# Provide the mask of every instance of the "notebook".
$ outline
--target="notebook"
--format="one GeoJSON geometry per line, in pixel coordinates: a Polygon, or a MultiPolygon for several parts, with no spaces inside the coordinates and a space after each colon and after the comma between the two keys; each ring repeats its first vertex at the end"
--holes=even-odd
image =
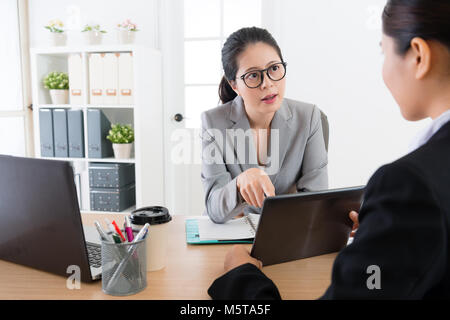
{"type": "Polygon", "coordinates": [[[239,243],[253,243],[259,221],[260,214],[250,214],[241,218],[232,219],[223,224],[216,224],[207,216],[199,216],[194,218],[186,219],[186,242],[190,244],[239,243]]]}

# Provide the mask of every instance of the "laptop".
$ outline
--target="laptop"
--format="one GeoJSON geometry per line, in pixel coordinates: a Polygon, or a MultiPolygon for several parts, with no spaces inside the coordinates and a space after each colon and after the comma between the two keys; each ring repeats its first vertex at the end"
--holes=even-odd
{"type": "Polygon", "coordinates": [[[78,202],[72,167],[69,162],[62,161],[27,158],[0,155],[0,259],[68,277],[73,273],[73,266],[78,266],[80,271],[80,280],[84,282],[90,282],[101,278],[101,256],[99,235],[95,235],[95,228],[88,228],[85,237],[78,202]]]}
{"type": "Polygon", "coordinates": [[[317,192],[309,192],[269,197],[265,199],[251,252],[251,256],[261,260],[264,266],[340,251],[346,246],[352,229],[353,223],[349,216],[351,210],[359,212],[363,199],[364,186],[334,189],[317,192]]]}

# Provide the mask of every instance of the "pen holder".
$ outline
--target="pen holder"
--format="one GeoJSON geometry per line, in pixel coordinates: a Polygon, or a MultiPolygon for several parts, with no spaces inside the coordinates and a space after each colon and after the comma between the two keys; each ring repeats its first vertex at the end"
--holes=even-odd
{"type": "Polygon", "coordinates": [[[143,290],[147,285],[146,258],[146,239],[131,243],[122,243],[118,244],[109,242],[102,241],[101,245],[102,267],[102,291],[107,294],[117,296],[123,296],[135,294],[143,290]]]}

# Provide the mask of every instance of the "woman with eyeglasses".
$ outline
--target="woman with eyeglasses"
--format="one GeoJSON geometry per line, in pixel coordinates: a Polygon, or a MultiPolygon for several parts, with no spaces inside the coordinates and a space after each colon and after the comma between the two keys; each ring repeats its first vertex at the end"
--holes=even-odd
{"type": "Polygon", "coordinates": [[[265,197],[302,191],[312,191],[328,189],[327,158],[320,109],[314,105],[284,98],[286,82],[286,70],[287,64],[283,59],[280,48],[267,30],[254,27],[240,29],[229,36],[222,49],[222,60],[224,75],[219,88],[219,95],[223,104],[202,114],[203,161],[201,178],[204,185],[206,210],[213,222],[222,223],[244,212],[259,213],[265,197]]]}
{"type": "MultiPolygon", "coordinates": [[[[449,0],[389,0],[384,9],[382,17],[383,24],[382,49],[385,57],[382,71],[384,82],[399,105],[402,116],[409,121],[431,118],[433,122],[413,140],[411,152],[405,156],[378,169],[368,182],[359,216],[359,226],[355,234],[354,241],[340,252],[334,262],[330,285],[321,298],[330,299],[448,299],[450,295],[450,4],[449,0]]],[[[207,292],[215,299],[281,299],[280,295],[273,282],[261,272],[261,263],[250,256],[245,247],[235,245],[225,258],[225,274],[214,282],[207,292]]]]}

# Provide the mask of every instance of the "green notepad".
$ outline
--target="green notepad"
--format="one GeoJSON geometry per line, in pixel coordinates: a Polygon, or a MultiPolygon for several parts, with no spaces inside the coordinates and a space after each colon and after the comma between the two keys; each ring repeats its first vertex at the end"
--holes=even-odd
{"type": "MultiPolygon", "coordinates": [[[[200,238],[199,225],[199,219],[191,218],[193,219],[186,219],[185,223],[186,229],[186,242],[189,244],[222,244],[243,243],[253,243],[253,238],[237,239],[209,239],[205,240],[200,238]]],[[[221,228],[221,225],[217,225],[217,227],[221,228]]],[[[236,220],[232,222],[237,222],[236,220]]]]}

